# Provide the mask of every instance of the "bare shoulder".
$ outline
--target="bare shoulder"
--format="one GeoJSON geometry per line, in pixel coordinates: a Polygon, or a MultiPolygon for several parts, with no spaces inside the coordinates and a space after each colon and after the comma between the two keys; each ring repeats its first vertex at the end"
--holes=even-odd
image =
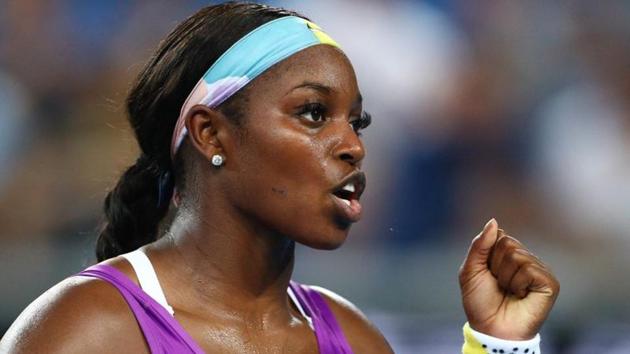
{"type": "Polygon", "coordinates": [[[103,280],[74,276],[66,279],[51,288],[30,304],[19,316],[0,341],[0,353],[99,353],[119,351],[126,352],[148,352],[143,335],[125,301],[115,287],[103,280]]]}
{"type": "Polygon", "coordinates": [[[352,348],[354,352],[361,353],[393,353],[392,349],[383,335],[354,304],[341,296],[327,289],[317,286],[310,287],[321,294],[333,312],[352,348]]]}

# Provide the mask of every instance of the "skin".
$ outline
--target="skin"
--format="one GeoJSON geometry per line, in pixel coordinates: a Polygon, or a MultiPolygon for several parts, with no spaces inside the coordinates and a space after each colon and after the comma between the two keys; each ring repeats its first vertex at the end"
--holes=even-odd
{"type": "MultiPolygon", "coordinates": [[[[208,352],[275,353],[317,353],[314,333],[290,301],[286,291],[293,270],[295,242],[319,249],[335,249],[345,241],[352,223],[343,216],[331,197],[331,190],[350,174],[360,170],[365,150],[360,138],[349,124],[362,113],[361,98],[353,69],[345,55],[333,47],[320,45],[303,50],[275,66],[250,84],[243,127],[235,127],[220,111],[197,105],[187,116],[188,137],[183,147],[188,151],[190,184],[182,193],[176,216],[166,235],[143,248],[153,263],[169,303],[175,309],[175,318],[199,345],[208,352]],[[304,112],[304,105],[315,102],[325,105],[327,110],[324,121],[314,122],[315,112],[304,112]],[[212,167],[209,161],[218,152],[226,161],[220,168],[212,167]]],[[[144,338],[132,314],[118,291],[106,282],[92,278],[72,277],[58,284],[35,301],[21,314],[0,343],[0,351],[66,353],[149,352],[144,338]]],[[[501,320],[527,310],[528,306],[517,306],[532,295],[513,300],[517,305],[506,307],[500,316],[493,316],[501,306],[498,295],[506,293],[496,282],[503,277],[502,264],[523,263],[521,258],[504,256],[519,248],[510,242],[496,242],[496,224],[474,241],[460,274],[466,311],[472,327],[491,335],[499,334],[505,337],[526,337],[536,332],[551,307],[552,296],[531,304],[545,303],[544,310],[509,324],[501,320]],[[495,247],[500,255],[495,276],[488,258],[495,247]],[[489,296],[494,300],[490,304],[482,301],[489,296]]],[[[330,306],[354,351],[358,353],[393,353],[384,337],[353,304],[326,289],[317,288],[330,306]]],[[[137,279],[130,265],[120,256],[103,262],[118,268],[137,284],[137,279]]],[[[527,275],[516,279],[516,290],[531,282],[527,275]]],[[[554,278],[546,273],[536,280],[547,285],[554,278]]]]}
{"type": "Polygon", "coordinates": [[[459,279],[464,309],[471,327],[476,330],[502,339],[525,340],[533,338],[540,330],[559,294],[559,283],[548,267],[517,240],[498,228],[498,223],[493,219],[487,223],[482,231],[472,242],[468,254],[459,270],[459,279]]]}

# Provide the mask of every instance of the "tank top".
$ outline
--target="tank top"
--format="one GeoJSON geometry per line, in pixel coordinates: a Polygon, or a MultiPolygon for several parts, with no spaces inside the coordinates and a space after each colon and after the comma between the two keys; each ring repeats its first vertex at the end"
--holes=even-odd
{"type": "MultiPolygon", "coordinates": [[[[140,286],[137,285],[123,273],[114,267],[104,264],[99,264],[89,267],[76,275],[101,279],[113,285],[122,295],[136,319],[149,347],[151,353],[205,353],[173,316],[174,312],[171,306],[167,302],[155,272],[148,257],[139,249],[123,256],[130,262],[136,273],[140,286]]],[[[320,354],[352,354],[351,348],[332,312],[320,293],[306,285],[291,281],[287,291],[289,297],[314,331],[320,354]]]]}

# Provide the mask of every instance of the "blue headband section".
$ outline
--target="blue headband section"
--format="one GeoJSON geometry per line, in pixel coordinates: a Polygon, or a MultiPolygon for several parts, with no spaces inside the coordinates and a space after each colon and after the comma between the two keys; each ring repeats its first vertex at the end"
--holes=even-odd
{"type": "Polygon", "coordinates": [[[191,107],[200,103],[214,109],[262,73],[275,64],[304,49],[317,44],[325,44],[339,47],[337,43],[333,40],[316,25],[302,18],[291,16],[287,16],[271,21],[257,28],[243,37],[228,49],[205,73],[188,97],[183,106],[173,134],[171,153],[174,156],[187,132],[185,126],[185,118],[191,107]]]}

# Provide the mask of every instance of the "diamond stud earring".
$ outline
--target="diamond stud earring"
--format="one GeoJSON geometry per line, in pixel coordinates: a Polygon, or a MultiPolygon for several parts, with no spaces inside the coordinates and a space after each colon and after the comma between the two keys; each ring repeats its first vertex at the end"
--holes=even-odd
{"type": "Polygon", "coordinates": [[[218,167],[222,165],[224,161],[224,159],[221,155],[217,154],[216,154],[212,156],[211,162],[214,166],[218,167]]]}

